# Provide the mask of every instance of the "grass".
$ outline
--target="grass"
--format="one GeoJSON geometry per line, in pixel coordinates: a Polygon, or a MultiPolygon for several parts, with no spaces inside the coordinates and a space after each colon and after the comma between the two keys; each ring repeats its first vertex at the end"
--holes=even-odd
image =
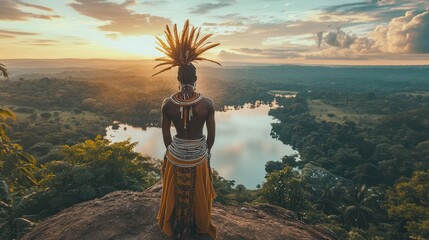
{"type": "Polygon", "coordinates": [[[6,108],[13,110],[17,117],[17,120],[21,122],[25,121],[29,121],[33,124],[37,124],[47,122],[56,122],[66,128],[73,131],[77,130],[82,124],[87,124],[91,122],[100,122],[108,120],[104,117],[91,112],[85,111],[78,111],[78,112],[67,110],[48,110],[44,111],[34,108],[14,105],[10,105],[6,108]],[[35,110],[30,113],[26,113],[15,111],[20,108],[30,109],[35,110]],[[48,117],[42,117],[42,113],[48,113],[52,116],[48,117]]]}
{"type": "Polygon", "coordinates": [[[326,103],[319,99],[314,100],[308,100],[309,111],[312,116],[315,116],[317,121],[322,121],[331,122],[339,124],[343,124],[347,121],[352,121],[356,123],[371,121],[375,121],[379,119],[382,115],[370,114],[359,114],[348,112],[343,109],[336,107],[326,103]]]}

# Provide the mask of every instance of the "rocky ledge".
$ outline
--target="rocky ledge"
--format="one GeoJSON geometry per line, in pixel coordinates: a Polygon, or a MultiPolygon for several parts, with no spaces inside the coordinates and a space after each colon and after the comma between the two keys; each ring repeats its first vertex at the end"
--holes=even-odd
{"type": "MultiPolygon", "coordinates": [[[[105,240],[109,239],[120,240],[156,240],[171,239],[164,236],[156,224],[156,217],[160,200],[161,186],[159,182],[151,188],[144,192],[122,191],[116,191],[96,199],[78,204],[63,210],[55,215],[49,217],[40,223],[30,232],[23,236],[22,240],[105,240]]],[[[274,240],[297,239],[301,240],[312,239],[336,239],[334,234],[329,230],[323,227],[308,225],[297,219],[292,211],[268,204],[260,204],[242,207],[226,206],[215,202],[212,211],[212,220],[217,229],[218,239],[234,240],[239,239],[255,239],[259,240],[266,239],[274,240]]]]}

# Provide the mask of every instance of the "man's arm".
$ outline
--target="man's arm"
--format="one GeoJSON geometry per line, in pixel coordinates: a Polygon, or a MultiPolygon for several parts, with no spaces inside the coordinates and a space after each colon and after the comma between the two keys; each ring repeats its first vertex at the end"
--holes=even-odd
{"type": "Polygon", "coordinates": [[[166,148],[170,145],[172,141],[170,129],[171,127],[171,120],[168,118],[167,113],[167,107],[166,107],[168,99],[164,99],[164,101],[162,105],[162,120],[161,118],[162,126],[162,132],[164,144],[166,148]]]}
{"type": "Polygon", "coordinates": [[[208,134],[207,138],[208,152],[210,153],[212,147],[214,143],[215,137],[215,112],[213,100],[209,99],[209,104],[210,102],[209,109],[209,113],[206,121],[207,129],[207,134],[208,134]]]}

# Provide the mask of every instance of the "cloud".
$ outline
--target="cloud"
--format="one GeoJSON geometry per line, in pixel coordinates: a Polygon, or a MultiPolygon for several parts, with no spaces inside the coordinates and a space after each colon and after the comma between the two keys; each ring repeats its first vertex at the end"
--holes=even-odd
{"type": "Polygon", "coordinates": [[[56,15],[51,15],[37,14],[25,12],[20,10],[19,8],[23,6],[25,7],[34,8],[39,10],[52,12],[53,10],[50,8],[38,5],[26,3],[20,1],[10,0],[2,0],[2,2],[0,8],[0,20],[26,20],[29,18],[47,19],[48,20],[56,18],[60,18],[62,16],[56,15]]]}
{"type": "Polygon", "coordinates": [[[347,48],[343,48],[339,49],[334,47],[330,47],[321,51],[304,54],[305,59],[322,60],[320,59],[339,60],[366,60],[370,59],[366,56],[361,54],[352,49],[347,48]]]}
{"type": "Polygon", "coordinates": [[[15,38],[17,36],[22,35],[26,36],[35,35],[39,35],[36,33],[26,32],[14,31],[0,30],[0,38],[6,39],[7,38],[15,38]]]}
{"type": "Polygon", "coordinates": [[[212,27],[242,27],[246,25],[244,23],[240,21],[236,21],[231,19],[232,20],[227,21],[217,22],[205,22],[204,21],[203,26],[212,27]]]}
{"type": "Polygon", "coordinates": [[[323,32],[321,31],[317,33],[316,36],[316,43],[319,48],[320,48],[323,38],[323,32]]]}
{"type": "Polygon", "coordinates": [[[0,38],[4,39],[7,38],[14,38],[14,36],[2,34],[0,34],[0,38]]]}
{"type": "Polygon", "coordinates": [[[326,12],[347,13],[367,12],[374,11],[379,11],[381,7],[382,8],[388,9],[388,7],[393,3],[389,3],[392,1],[388,1],[382,0],[383,1],[373,0],[369,0],[366,2],[361,2],[353,3],[341,4],[328,7],[325,10],[326,12]]]}
{"type": "Polygon", "coordinates": [[[64,36],[62,37],[55,39],[57,40],[49,39],[27,39],[19,41],[19,44],[23,44],[27,46],[50,47],[56,47],[73,46],[77,46],[86,45],[90,43],[86,41],[85,40],[78,37],[68,36],[64,36]]]}
{"type": "Polygon", "coordinates": [[[356,36],[353,36],[349,34],[338,28],[337,30],[328,32],[324,38],[323,37],[323,42],[329,45],[330,46],[332,46],[340,48],[348,48],[354,43],[357,38],[356,36]]]}
{"type": "MultiPolygon", "coordinates": [[[[214,41],[219,41],[235,47],[242,46],[247,46],[261,47],[264,45],[276,43],[274,45],[288,45],[288,37],[301,36],[308,34],[313,34],[321,31],[321,29],[328,29],[337,22],[325,21],[327,22],[301,21],[287,21],[283,22],[264,23],[258,22],[248,23],[246,28],[241,28],[237,31],[233,33],[223,34],[218,34],[214,36],[214,41]]],[[[303,41],[306,39],[300,39],[303,41]]]]}
{"type": "Polygon", "coordinates": [[[18,35],[38,35],[37,33],[27,32],[14,31],[0,30],[0,34],[18,35]]]}
{"type": "MultiPolygon", "coordinates": [[[[339,27],[345,24],[343,20],[331,19],[327,20],[311,19],[306,19],[294,21],[283,21],[279,20],[267,22],[261,20],[256,17],[248,16],[242,17],[238,14],[216,16],[221,20],[217,25],[216,22],[205,23],[206,30],[210,32],[215,33],[212,41],[219,42],[226,48],[232,49],[245,48],[258,48],[262,49],[269,48],[284,48],[289,49],[287,53],[274,54],[272,51],[269,58],[287,58],[298,55],[303,52],[312,50],[316,49],[313,43],[314,35],[319,32],[329,31],[331,29],[339,27]]],[[[232,58],[255,57],[244,55],[235,51],[226,50],[221,56],[232,58]]]]}
{"type": "Polygon", "coordinates": [[[75,2],[68,4],[74,9],[81,14],[90,17],[103,21],[109,21],[109,23],[99,27],[100,30],[104,31],[120,33],[123,35],[133,35],[150,34],[152,35],[160,33],[164,28],[166,24],[171,24],[170,19],[153,15],[136,13],[128,9],[128,6],[136,4],[136,0],[128,0],[120,4],[109,2],[105,0],[75,0],[75,2]]]}
{"type": "Polygon", "coordinates": [[[251,17],[247,16],[243,16],[238,13],[230,13],[232,14],[218,15],[214,17],[222,20],[230,22],[242,22],[256,20],[251,17]]]}
{"type": "Polygon", "coordinates": [[[155,0],[151,1],[148,0],[141,2],[141,5],[152,6],[157,6],[169,3],[168,1],[164,0],[155,0]]]}
{"type": "Polygon", "coordinates": [[[21,1],[17,1],[17,3],[23,6],[34,8],[45,11],[49,11],[52,12],[53,10],[53,9],[46,7],[38,5],[26,3],[21,1]]]}
{"type": "Polygon", "coordinates": [[[37,46],[55,46],[59,44],[60,42],[61,41],[46,39],[38,39],[36,40],[26,41],[27,44],[37,46]]]}
{"type": "MultiPolygon", "coordinates": [[[[342,49],[349,48],[356,52],[356,54],[361,53],[368,53],[381,52],[375,45],[375,41],[373,39],[366,37],[359,37],[350,33],[347,33],[339,28],[338,29],[330,31],[326,34],[320,32],[316,34],[316,43],[320,49],[320,47],[327,46],[330,50],[323,54],[322,55],[324,56],[330,53],[336,49],[342,49]]],[[[343,51],[342,56],[346,55],[350,55],[348,51],[343,51]]]]}
{"type": "Polygon", "coordinates": [[[292,51],[286,48],[268,48],[264,49],[256,48],[239,48],[237,49],[232,49],[228,51],[223,50],[219,53],[219,57],[223,59],[230,60],[256,59],[264,58],[267,59],[283,59],[299,57],[302,55],[296,51],[292,51]]]}
{"type": "Polygon", "coordinates": [[[377,48],[384,52],[397,53],[429,53],[429,10],[423,12],[415,11],[408,11],[404,16],[392,19],[387,26],[379,25],[369,36],[375,40],[377,48]]]}
{"type": "Polygon", "coordinates": [[[403,16],[394,18],[386,25],[379,25],[371,32],[364,37],[360,37],[347,33],[340,29],[334,31],[330,31],[326,34],[319,32],[316,36],[316,44],[320,47],[326,47],[321,51],[305,57],[311,59],[320,59],[324,58],[335,59],[357,59],[364,58],[363,54],[367,53],[390,54],[420,54],[429,53],[429,43],[428,39],[429,33],[429,10],[423,12],[419,11],[409,11],[403,16]]]}
{"type": "Polygon", "coordinates": [[[111,33],[109,34],[105,34],[105,36],[114,40],[117,40],[119,37],[119,35],[115,33],[111,33]]]}
{"type": "Polygon", "coordinates": [[[343,4],[328,7],[324,9],[324,13],[333,17],[337,16],[342,17],[348,17],[353,18],[354,16],[365,15],[368,17],[378,21],[379,22],[385,22],[397,17],[402,16],[408,11],[412,9],[424,9],[429,7],[429,1],[425,0],[368,0],[363,2],[343,4]]]}
{"type": "Polygon", "coordinates": [[[234,0],[222,0],[215,3],[203,3],[196,6],[190,9],[191,11],[191,13],[200,14],[204,14],[209,12],[210,11],[215,9],[227,7],[232,5],[237,2],[234,0]]]}

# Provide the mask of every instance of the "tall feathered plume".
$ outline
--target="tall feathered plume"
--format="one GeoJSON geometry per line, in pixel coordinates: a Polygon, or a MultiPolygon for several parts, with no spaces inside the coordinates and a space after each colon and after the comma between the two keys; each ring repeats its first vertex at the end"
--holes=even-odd
{"type": "Polygon", "coordinates": [[[180,36],[179,36],[176,23],[173,27],[173,34],[167,24],[165,32],[166,42],[164,42],[161,38],[157,37],[157,44],[160,46],[156,48],[167,56],[158,58],[154,60],[163,62],[154,67],[154,69],[161,66],[169,66],[151,76],[155,76],[176,66],[184,66],[197,61],[209,61],[217,64],[221,66],[221,64],[215,61],[201,57],[204,52],[221,44],[219,43],[204,42],[213,34],[206,35],[199,39],[201,29],[193,27],[189,30],[189,20],[186,20],[180,36]]]}
{"type": "Polygon", "coordinates": [[[2,76],[7,77],[8,77],[8,73],[6,68],[5,65],[4,65],[0,63],[0,76],[4,75],[2,76]]]}

